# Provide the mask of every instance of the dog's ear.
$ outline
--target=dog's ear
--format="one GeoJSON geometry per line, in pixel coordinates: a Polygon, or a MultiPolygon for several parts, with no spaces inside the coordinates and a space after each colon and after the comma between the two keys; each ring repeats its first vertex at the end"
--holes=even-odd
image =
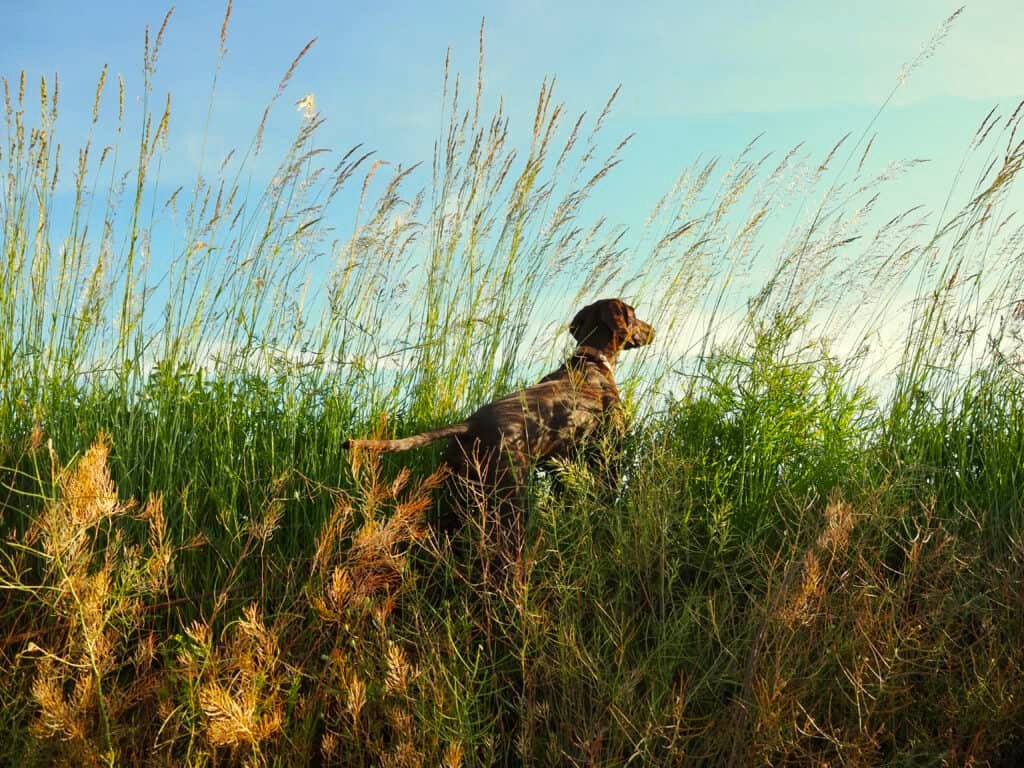
{"type": "Polygon", "coordinates": [[[580,344],[587,342],[593,335],[599,321],[599,313],[598,303],[594,303],[586,306],[578,311],[570,323],[569,329],[571,334],[576,340],[580,344]]]}

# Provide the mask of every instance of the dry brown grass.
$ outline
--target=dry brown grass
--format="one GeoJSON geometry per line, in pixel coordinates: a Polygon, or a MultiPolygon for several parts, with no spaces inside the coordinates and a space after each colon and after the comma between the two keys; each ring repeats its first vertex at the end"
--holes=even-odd
{"type": "MultiPolygon", "coordinates": [[[[20,679],[31,697],[31,732],[38,744],[32,751],[40,762],[62,764],[200,764],[223,757],[240,764],[269,764],[292,739],[285,730],[320,721],[319,749],[328,764],[421,765],[424,761],[410,706],[419,672],[403,639],[390,631],[390,615],[407,589],[409,548],[425,535],[423,516],[441,476],[433,476],[409,489],[408,471],[383,485],[377,459],[354,464],[361,491],[353,498],[339,496],[335,511],[320,534],[300,605],[276,611],[270,619],[258,602],[250,602],[230,621],[196,619],[169,635],[155,617],[174,602],[176,549],[169,544],[161,497],[152,497],[140,511],[134,501],[121,502],[109,471],[110,440],[102,436],[76,463],[65,469],[51,453],[58,481],[19,544],[15,559],[3,571],[4,586],[22,590],[30,632],[8,632],[3,647],[15,652],[4,665],[10,686],[20,679]]],[[[249,529],[253,540],[268,540],[281,513],[272,509],[249,529]]],[[[452,766],[462,764],[461,746],[432,744],[432,752],[452,766]]],[[[213,602],[228,606],[232,583],[213,602]]]]}

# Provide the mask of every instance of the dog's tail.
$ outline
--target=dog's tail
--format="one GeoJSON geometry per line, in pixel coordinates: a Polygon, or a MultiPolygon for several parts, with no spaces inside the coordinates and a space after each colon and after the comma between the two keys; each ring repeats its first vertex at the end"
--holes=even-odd
{"type": "Polygon", "coordinates": [[[359,448],[382,452],[390,452],[403,451],[424,446],[444,438],[469,433],[469,427],[464,421],[460,423],[439,428],[404,438],[391,440],[361,439],[354,438],[345,441],[342,445],[343,449],[359,448]]]}

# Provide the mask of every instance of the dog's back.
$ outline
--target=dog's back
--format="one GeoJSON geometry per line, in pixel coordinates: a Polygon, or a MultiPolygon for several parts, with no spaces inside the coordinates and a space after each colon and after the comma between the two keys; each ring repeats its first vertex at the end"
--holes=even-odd
{"type": "Polygon", "coordinates": [[[569,362],[531,387],[511,393],[480,408],[463,422],[467,429],[451,435],[444,460],[456,473],[489,476],[493,479],[497,468],[521,468],[533,463],[566,456],[594,432],[619,406],[618,392],[611,375],[578,353],[569,362]],[[472,464],[482,461],[490,472],[473,471],[472,464]]]}

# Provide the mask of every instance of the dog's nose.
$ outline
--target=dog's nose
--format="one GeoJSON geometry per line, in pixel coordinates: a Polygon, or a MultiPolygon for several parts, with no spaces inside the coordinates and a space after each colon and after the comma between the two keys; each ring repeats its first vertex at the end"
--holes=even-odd
{"type": "Polygon", "coordinates": [[[654,338],[654,330],[652,326],[647,323],[643,323],[644,333],[644,345],[652,342],[654,338]]]}
{"type": "Polygon", "coordinates": [[[643,346],[651,343],[654,337],[654,330],[652,326],[644,321],[636,320],[636,323],[631,334],[630,342],[630,346],[643,346]]]}

